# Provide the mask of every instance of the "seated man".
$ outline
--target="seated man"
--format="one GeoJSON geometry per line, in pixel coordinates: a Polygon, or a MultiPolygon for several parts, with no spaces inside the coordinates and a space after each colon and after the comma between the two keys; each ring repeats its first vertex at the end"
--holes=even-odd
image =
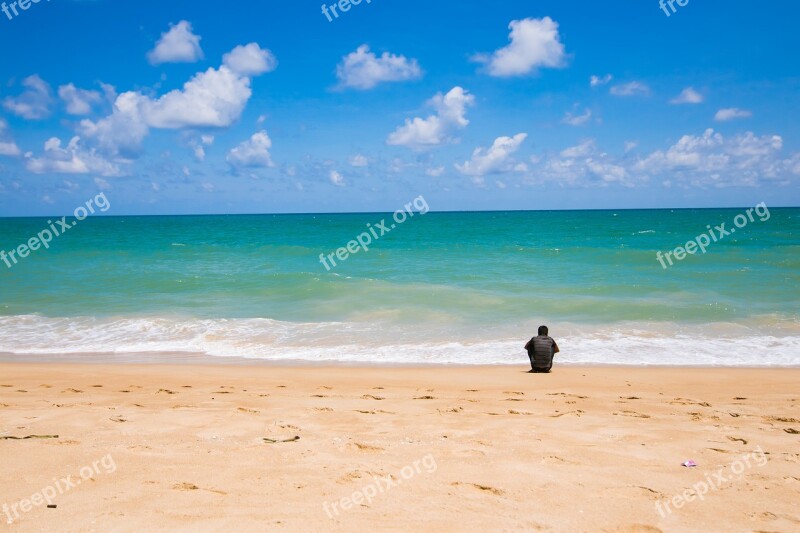
{"type": "Polygon", "coordinates": [[[554,339],[548,336],[548,327],[543,325],[538,328],[538,336],[531,338],[525,346],[528,353],[531,364],[531,368],[530,373],[550,373],[554,355],[560,351],[554,339]]]}

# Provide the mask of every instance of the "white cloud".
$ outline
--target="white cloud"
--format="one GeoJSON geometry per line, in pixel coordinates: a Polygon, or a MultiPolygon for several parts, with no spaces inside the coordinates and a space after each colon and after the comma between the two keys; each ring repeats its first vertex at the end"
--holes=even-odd
{"type": "Polygon", "coordinates": [[[335,170],[331,170],[329,173],[329,179],[332,184],[339,187],[345,187],[344,177],[340,173],[335,170]]]}
{"type": "Polygon", "coordinates": [[[416,149],[439,145],[452,139],[451,135],[456,130],[466,127],[469,122],[465,116],[467,107],[474,104],[474,97],[461,87],[454,87],[445,96],[438,92],[428,103],[434,107],[437,113],[424,119],[417,117],[412,120],[406,119],[405,124],[397,128],[387,139],[387,144],[405,146],[416,149]]]}
{"type": "Polygon", "coordinates": [[[104,190],[109,190],[112,188],[110,184],[107,180],[97,177],[93,179],[95,184],[100,190],[106,191],[104,190]]]}
{"type": "Polygon", "coordinates": [[[759,182],[784,179],[791,169],[786,161],[780,158],[784,140],[778,135],[757,136],[750,132],[727,139],[721,134],[709,128],[700,136],[684,135],[675,144],[665,151],[656,151],[634,165],[636,170],[649,175],[668,178],[680,183],[698,187],[747,186],[755,185],[759,182]]]}
{"type": "Polygon", "coordinates": [[[563,123],[574,126],[580,126],[585,124],[591,119],[592,115],[592,111],[587,108],[582,114],[576,115],[571,112],[567,112],[562,120],[563,123]]]}
{"type": "Polygon", "coordinates": [[[65,102],[67,113],[74,115],[86,115],[92,112],[92,106],[103,102],[103,97],[99,91],[94,91],[75,88],[77,87],[71,83],[59,87],[58,92],[59,97],[65,102]]]}
{"type": "Polygon", "coordinates": [[[148,134],[149,128],[141,112],[142,101],[147,97],[135,92],[125,92],[117,97],[112,109],[112,114],[96,122],[86,119],[80,122],[78,129],[84,136],[95,141],[100,148],[110,153],[115,154],[122,152],[132,153],[138,150],[142,141],[148,134]]]}
{"type": "Polygon", "coordinates": [[[610,92],[612,95],[619,96],[628,96],[647,95],[650,91],[649,87],[644,83],[637,81],[632,81],[627,83],[616,85],[611,87],[610,92]]]}
{"type": "Polygon", "coordinates": [[[532,168],[526,173],[525,182],[529,184],[539,184],[550,181],[573,187],[604,187],[614,185],[630,187],[643,183],[655,181],[666,187],[707,188],[755,186],[766,184],[791,185],[800,175],[800,151],[787,156],[782,154],[783,140],[779,135],[758,136],[751,132],[727,138],[712,129],[707,129],[700,135],[684,135],[676,143],[664,150],[656,150],[641,158],[629,153],[635,143],[625,143],[626,154],[615,156],[602,151],[592,138],[544,157],[531,157],[532,168]]]}
{"type": "Polygon", "coordinates": [[[252,77],[275,70],[277,67],[277,60],[270,50],[261,48],[257,43],[252,42],[244,46],[241,45],[236,47],[230,52],[223,56],[223,65],[227,67],[232,71],[237,74],[244,77],[252,77]]]}
{"type": "Polygon", "coordinates": [[[470,161],[454,165],[462,174],[481,177],[487,174],[507,172],[513,170],[514,166],[514,162],[511,158],[511,154],[517,151],[522,142],[527,138],[527,133],[520,133],[512,137],[502,136],[495,140],[490,148],[486,149],[482,147],[476,148],[473,153],[470,161]]]}
{"type": "Polygon", "coordinates": [[[195,62],[203,58],[203,54],[200,44],[201,37],[195,35],[192,31],[192,25],[188,21],[184,20],[175,25],[171,25],[169,30],[162,34],[154,49],[149,52],[147,56],[151,64],[155,65],[163,63],[190,63],[195,62]]]}
{"type": "Polygon", "coordinates": [[[607,186],[611,184],[618,184],[626,186],[632,185],[632,178],[624,166],[606,153],[599,150],[593,140],[585,140],[579,144],[562,150],[557,157],[552,157],[542,160],[534,173],[542,179],[556,181],[560,183],[575,186],[607,186]]]}
{"type": "Polygon", "coordinates": [[[227,157],[227,161],[233,165],[239,167],[272,167],[274,164],[271,158],[270,150],[272,146],[272,142],[266,131],[262,130],[252,135],[249,139],[243,142],[231,150],[227,157]]]}
{"type": "MultiPolygon", "coordinates": [[[[21,155],[21,151],[17,145],[12,139],[4,140],[0,140],[0,156],[6,156],[15,157],[21,155]]],[[[0,139],[5,136],[4,134],[8,128],[6,121],[0,118],[0,139]]]]}
{"type": "Polygon", "coordinates": [[[63,149],[59,138],[53,137],[44,143],[44,155],[40,158],[35,158],[30,153],[26,155],[26,168],[31,172],[38,174],[50,172],[68,174],[85,174],[90,173],[99,174],[106,177],[113,176],[119,176],[123,174],[118,163],[107,160],[96,153],[94,149],[90,150],[85,150],[80,147],[80,137],[75,135],[63,149]]]}
{"type": "Polygon", "coordinates": [[[445,170],[445,166],[437,166],[439,167],[430,168],[426,170],[426,175],[430,176],[431,177],[438,177],[444,174],[445,170]]]}
{"type": "Polygon", "coordinates": [[[590,78],[590,87],[595,87],[605,85],[610,82],[613,78],[611,74],[607,74],[601,77],[593,74],[590,78]]]}
{"type": "Polygon", "coordinates": [[[21,151],[14,141],[0,141],[0,155],[4,156],[8,156],[15,157],[21,155],[21,151]]]}
{"type": "Polygon", "coordinates": [[[486,64],[486,69],[491,76],[504,77],[525,75],[542,68],[559,68],[564,66],[566,58],[563,44],[559,41],[558,24],[549,17],[545,17],[541,19],[531,18],[512,21],[509,25],[510,32],[509,36],[510,44],[497,50],[490,55],[481,54],[474,56],[473,60],[486,64]]]}
{"type": "Polygon", "coordinates": [[[715,120],[720,121],[727,121],[742,118],[748,118],[752,116],[752,112],[750,111],[737,108],[724,108],[717,111],[715,115],[715,120]]]}
{"type": "Polygon", "coordinates": [[[31,120],[37,120],[47,118],[50,114],[50,106],[53,101],[52,91],[49,85],[41,78],[35,74],[24,79],[22,84],[25,89],[22,94],[16,97],[7,97],[4,101],[3,105],[9,111],[20,117],[31,120]]]}
{"type": "Polygon", "coordinates": [[[174,129],[189,127],[227,127],[239,119],[244,108],[252,94],[250,77],[246,74],[263,72],[270,67],[268,58],[272,56],[268,50],[263,50],[254,42],[238,48],[225,56],[225,61],[232,66],[222,65],[217,69],[211,68],[192,77],[182,88],[171,91],[158,98],[153,98],[138,92],[130,91],[120,94],[115,101],[112,114],[96,122],[85,120],[81,121],[80,130],[84,136],[95,140],[103,148],[111,152],[136,150],[151,128],[174,129]]]}
{"type": "Polygon", "coordinates": [[[358,154],[350,158],[350,165],[354,167],[364,167],[368,166],[368,160],[364,155],[358,154]]]}
{"type": "Polygon", "coordinates": [[[203,135],[198,139],[193,139],[189,141],[189,146],[192,148],[195,159],[199,161],[204,161],[206,156],[205,147],[212,145],[215,139],[214,135],[203,135]]]}
{"type": "Polygon", "coordinates": [[[345,56],[337,67],[337,76],[341,87],[352,88],[363,90],[370,89],[382,82],[396,82],[417,79],[423,75],[416,59],[409,60],[405,56],[392,54],[384,52],[379,59],[366,44],[358,47],[357,50],[345,56]]]}
{"type": "Polygon", "coordinates": [[[681,93],[670,101],[671,104],[697,104],[702,103],[704,99],[703,95],[698,92],[692,87],[688,87],[683,89],[681,93]]]}

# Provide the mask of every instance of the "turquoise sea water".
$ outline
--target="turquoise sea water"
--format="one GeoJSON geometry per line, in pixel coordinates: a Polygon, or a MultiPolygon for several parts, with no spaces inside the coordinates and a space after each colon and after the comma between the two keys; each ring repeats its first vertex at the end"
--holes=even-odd
{"type": "MultiPolygon", "coordinates": [[[[255,358],[420,363],[525,363],[521,347],[543,322],[559,342],[561,362],[631,364],[800,365],[800,208],[773,208],[762,212],[731,234],[664,270],[656,257],[723,223],[729,231],[743,209],[523,212],[418,213],[397,225],[390,214],[90,217],[14,265],[0,264],[0,352],[39,356],[51,354],[182,352],[255,358]],[[329,255],[384,219],[396,227],[329,271],[320,263],[320,254],[329,255]]],[[[0,249],[9,252],[49,226],[46,218],[0,219],[0,249]]]]}

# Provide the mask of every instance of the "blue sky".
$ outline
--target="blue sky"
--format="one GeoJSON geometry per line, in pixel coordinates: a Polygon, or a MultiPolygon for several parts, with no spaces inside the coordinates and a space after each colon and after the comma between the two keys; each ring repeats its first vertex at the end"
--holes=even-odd
{"type": "Polygon", "coordinates": [[[798,205],[800,175],[798,21],[800,5],[790,0],[769,2],[767,10],[748,2],[690,2],[667,15],[656,0],[622,2],[546,1],[477,1],[365,0],[329,22],[319,0],[218,2],[99,0],[45,0],[0,18],[0,216],[65,214],[103,190],[114,208],[107,214],[156,214],[367,211],[393,210],[422,193],[433,210],[558,209],[745,206],[764,201],[771,206],[798,205]]]}

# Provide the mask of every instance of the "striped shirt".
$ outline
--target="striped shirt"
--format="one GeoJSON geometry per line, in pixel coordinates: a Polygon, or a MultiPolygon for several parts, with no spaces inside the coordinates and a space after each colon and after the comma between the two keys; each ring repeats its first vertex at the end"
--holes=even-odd
{"type": "Polygon", "coordinates": [[[537,336],[532,338],[526,346],[529,355],[532,359],[533,365],[538,368],[548,368],[552,366],[552,360],[554,353],[555,340],[548,336],[537,336]]]}

